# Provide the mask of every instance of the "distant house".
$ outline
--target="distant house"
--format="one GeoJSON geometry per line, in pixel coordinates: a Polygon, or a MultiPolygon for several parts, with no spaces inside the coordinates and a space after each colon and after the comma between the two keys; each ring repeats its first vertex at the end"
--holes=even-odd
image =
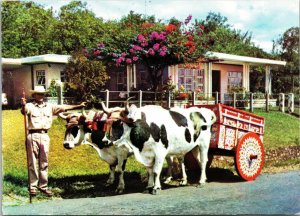
{"type": "MultiPolygon", "coordinates": [[[[272,65],[285,65],[287,62],[274,60],[234,55],[222,53],[210,52],[209,55],[213,56],[213,60],[197,64],[191,64],[192,66],[183,65],[169,66],[166,70],[162,78],[162,82],[170,78],[177,87],[183,85],[186,90],[199,90],[206,94],[211,96],[213,92],[227,93],[230,86],[239,86],[244,87],[247,92],[250,88],[249,75],[251,65],[264,65],[266,79],[265,86],[265,90],[271,93],[271,78],[270,73],[272,65]]],[[[14,106],[18,104],[22,94],[23,87],[27,96],[29,95],[29,90],[33,89],[35,85],[43,85],[47,89],[53,79],[58,81],[65,82],[65,77],[64,68],[70,57],[69,55],[48,54],[16,59],[8,58],[2,58],[2,70],[3,74],[2,87],[2,92],[7,93],[8,102],[10,106],[14,106]]],[[[149,80],[146,68],[141,65],[134,65],[131,67],[115,67],[107,69],[111,78],[107,84],[106,88],[113,91],[117,91],[137,89],[146,90],[150,87],[149,80]]]]}

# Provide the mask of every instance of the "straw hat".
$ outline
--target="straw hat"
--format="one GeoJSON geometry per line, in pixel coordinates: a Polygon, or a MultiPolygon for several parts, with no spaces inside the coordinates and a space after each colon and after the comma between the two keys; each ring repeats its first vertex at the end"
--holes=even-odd
{"type": "Polygon", "coordinates": [[[34,90],[30,90],[30,91],[32,95],[36,93],[41,94],[46,94],[48,91],[45,90],[44,86],[36,86],[35,85],[34,90]]]}

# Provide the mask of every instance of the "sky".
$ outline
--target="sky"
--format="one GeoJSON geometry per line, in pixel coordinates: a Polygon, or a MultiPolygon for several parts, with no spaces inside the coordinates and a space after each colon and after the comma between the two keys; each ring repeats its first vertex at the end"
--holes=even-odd
{"type": "MultiPolygon", "coordinates": [[[[289,28],[299,26],[299,0],[81,0],[87,3],[87,8],[95,13],[96,17],[101,17],[105,20],[119,19],[124,16],[128,15],[131,10],[137,13],[149,16],[154,15],[157,20],[160,19],[167,22],[170,18],[174,17],[183,21],[188,15],[192,15],[193,19],[205,19],[209,12],[219,13],[228,18],[228,22],[233,28],[238,29],[243,33],[247,32],[252,33],[252,41],[259,47],[268,52],[271,52],[273,41],[277,39],[289,28]]],[[[59,12],[60,7],[69,3],[71,0],[33,0],[46,8],[52,7],[54,11],[59,12]]]]}

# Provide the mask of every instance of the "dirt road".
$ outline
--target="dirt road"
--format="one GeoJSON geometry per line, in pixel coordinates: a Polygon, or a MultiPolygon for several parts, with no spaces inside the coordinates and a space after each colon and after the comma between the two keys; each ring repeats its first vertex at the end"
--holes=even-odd
{"type": "Polygon", "coordinates": [[[202,188],[197,188],[193,186],[170,188],[162,190],[160,194],[155,196],[150,194],[134,193],[122,195],[91,198],[71,199],[57,200],[40,203],[36,203],[12,207],[3,207],[3,215],[106,215],[115,214],[119,215],[124,214],[170,214],[174,215],[185,214],[296,214],[300,215],[300,170],[296,171],[274,174],[261,174],[255,181],[249,182],[234,181],[232,182],[211,182],[207,184],[202,188]]]}

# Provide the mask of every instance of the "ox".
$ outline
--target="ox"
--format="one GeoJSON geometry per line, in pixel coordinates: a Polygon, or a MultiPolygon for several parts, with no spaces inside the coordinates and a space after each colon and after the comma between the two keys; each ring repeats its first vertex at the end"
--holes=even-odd
{"type": "Polygon", "coordinates": [[[177,156],[181,157],[196,147],[199,147],[200,153],[196,158],[201,168],[201,177],[199,182],[202,186],[206,181],[206,167],[209,144],[211,136],[210,127],[216,121],[216,117],[213,111],[205,108],[191,107],[186,109],[182,108],[173,108],[167,110],[159,106],[150,105],[139,108],[132,104],[131,107],[127,107],[129,112],[126,119],[122,119],[124,123],[124,132],[121,138],[113,142],[117,147],[124,146],[134,153],[136,160],[146,166],[149,176],[147,188],[151,194],[156,194],[161,190],[160,175],[164,160],[168,156],[177,156]]]}
{"type": "MultiPolygon", "coordinates": [[[[87,144],[93,147],[97,152],[100,158],[109,164],[110,172],[109,177],[106,183],[107,186],[113,184],[115,177],[115,172],[116,166],[120,173],[118,186],[116,190],[117,193],[121,193],[125,190],[124,176],[124,172],[127,159],[132,153],[129,152],[127,148],[122,147],[118,147],[102,140],[108,125],[112,128],[110,135],[110,139],[113,141],[119,139],[123,133],[123,128],[122,124],[120,120],[107,122],[107,114],[102,111],[94,112],[96,111],[90,111],[87,116],[84,111],[82,114],[78,113],[68,114],[70,115],[60,114],[60,118],[66,119],[67,123],[63,146],[67,149],[71,149],[82,144],[87,144]]],[[[119,118],[124,109],[119,108],[115,108],[110,111],[110,119],[119,118]]]]}

